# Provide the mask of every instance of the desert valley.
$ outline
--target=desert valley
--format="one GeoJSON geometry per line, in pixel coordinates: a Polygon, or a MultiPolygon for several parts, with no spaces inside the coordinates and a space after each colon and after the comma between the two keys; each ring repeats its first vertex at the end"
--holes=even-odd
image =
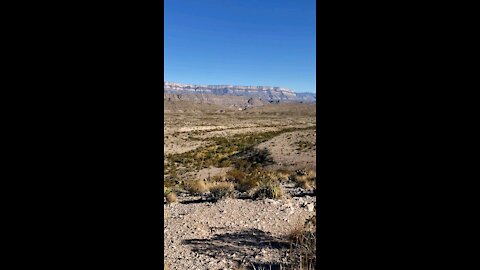
{"type": "Polygon", "coordinates": [[[298,94],[291,90],[277,87],[225,86],[200,86],[164,82],[164,89],[164,249],[165,269],[315,269],[316,263],[315,251],[316,183],[316,98],[314,94],[298,94]]]}

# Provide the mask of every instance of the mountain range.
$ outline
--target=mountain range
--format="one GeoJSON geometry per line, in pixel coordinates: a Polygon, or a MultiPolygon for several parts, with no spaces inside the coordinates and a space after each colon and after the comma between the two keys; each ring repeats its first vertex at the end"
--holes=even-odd
{"type": "Polygon", "coordinates": [[[287,88],[264,86],[245,86],[223,85],[197,85],[168,82],[164,82],[164,101],[188,100],[198,103],[206,103],[239,107],[250,107],[259,106],[272,103],[288,103],[293,102],[312,103],[316,103],[316,94],[312,93],[297,93],[287,88]]]}

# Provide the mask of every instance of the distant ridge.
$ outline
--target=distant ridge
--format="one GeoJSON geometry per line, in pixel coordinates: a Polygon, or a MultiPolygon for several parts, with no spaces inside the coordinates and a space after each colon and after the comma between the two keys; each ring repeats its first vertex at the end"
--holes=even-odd
{"type": "Polygon", "coordinates": [[[245,97],[252,102],[253,100],[263,101],[263,103],[294,102],[304,102],[311,103],[316,102],[316,96],[312,93],[296,93],[290,89],[281,87],[261,86],[245,86],[223,85],[201,85],[185,84],[170,82],[164,82],[164,95],[197,95],[230,96],[245,97]]]}

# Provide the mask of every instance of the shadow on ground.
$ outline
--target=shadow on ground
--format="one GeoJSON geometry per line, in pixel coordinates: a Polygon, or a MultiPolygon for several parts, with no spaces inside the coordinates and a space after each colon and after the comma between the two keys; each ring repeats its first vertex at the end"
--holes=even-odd
{"type": "MultiPolygon", "coordinates": [[[[209,203],[213,203],[217,202],[216,200],[207,196],[208,197],[204,197],[195,199],[186,199],[182,201],[181,201],[178,203],[185,204],[192,204],[209,203]]],[[[252,196],[248,195],[249,194],[244,194],[238,193],[240,194],[235,194],[234,198],[236,199],[243,200],[248,200],[252,201],[253,200],[252,196]]],[[[165,201],[164,204],[166,204],[165,201]]]]}
{"type": "Polygon", "coordinates": [[[292,197],[302,197],[311,196],[315,196],[317,195],[316,190],[317,189],[310,191],[301,191],[303,192],[291,194],[292,197]]]}
{"type": "Polygon", "coordinates": [[[262,167],[275,164],[274,160],[273,159],[269,150],[265,149],[258,149],[254,147],[250,147],[239,153],[232,156],[234,161],[239,160],[237,159],[243,160],[249,164],[254,166],[257,165],[262,166],[262,167]]]}
{"type": "MultiPolygon", "coordinates": [[[[234,263],[241,264],[254,269],[252,265],[254,265],[256,269],[281,269],[280,266],[281,262],[261,262],[254,258],[262,254],[261,252],[262,248],[269,249],[275,249],[284,254],[289,248],[289,242],[285,240],[273,236],[269,233],[256,229],[249,229],[243,231],[232,233],[227,233],[217,234],[211,238],[207,239],[192,239],[184,240],[183,244],[191,246],[192,251],[200,254],[207,255],[218,260],[234,261],[234,263]]],[[[213,230],[222,228],[210,228],[213,230]]]]}

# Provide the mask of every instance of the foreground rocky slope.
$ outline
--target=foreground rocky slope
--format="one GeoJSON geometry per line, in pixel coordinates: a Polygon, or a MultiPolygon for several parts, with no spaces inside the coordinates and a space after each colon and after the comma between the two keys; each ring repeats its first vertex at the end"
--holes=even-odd
{"type": "Polygon", "coordinates": [[[216,203],[210,202],[203,202],[190,197],[180,197],[180,203],[169,205],[165,204],[163,209],[167,212],[164,224],[164,257],[169,269],[210,269],[243,269],[235,267],[241,265],[248,269],[280,269],[281,264],[284,269],[288,269],[289,260],[290,244],[288,236],[295,228],[304,223],[306,219],[314,215],[316,203],[316,196],[309,192],[305,193],[297,189],[291,189],[289,193],[293,196],[289,199],[275,200],[226,199],[216,203]]]}
{"type": "MultiPolygon", "coordinates": [[[[164,257],[167,269],[208,269],[213,270],[316,269],[305,267],[309,263],[315,267],[316,236],[314,229],[306,227],[316,215],[316,105],[283,102],[250,108],[246,110],[230,109],[224,106],[180,100],[165,100],[164,119],[164,238],[164,257]]],[[[241,96],[226,96],[236,98],[245,98],[241,96]]]]}

